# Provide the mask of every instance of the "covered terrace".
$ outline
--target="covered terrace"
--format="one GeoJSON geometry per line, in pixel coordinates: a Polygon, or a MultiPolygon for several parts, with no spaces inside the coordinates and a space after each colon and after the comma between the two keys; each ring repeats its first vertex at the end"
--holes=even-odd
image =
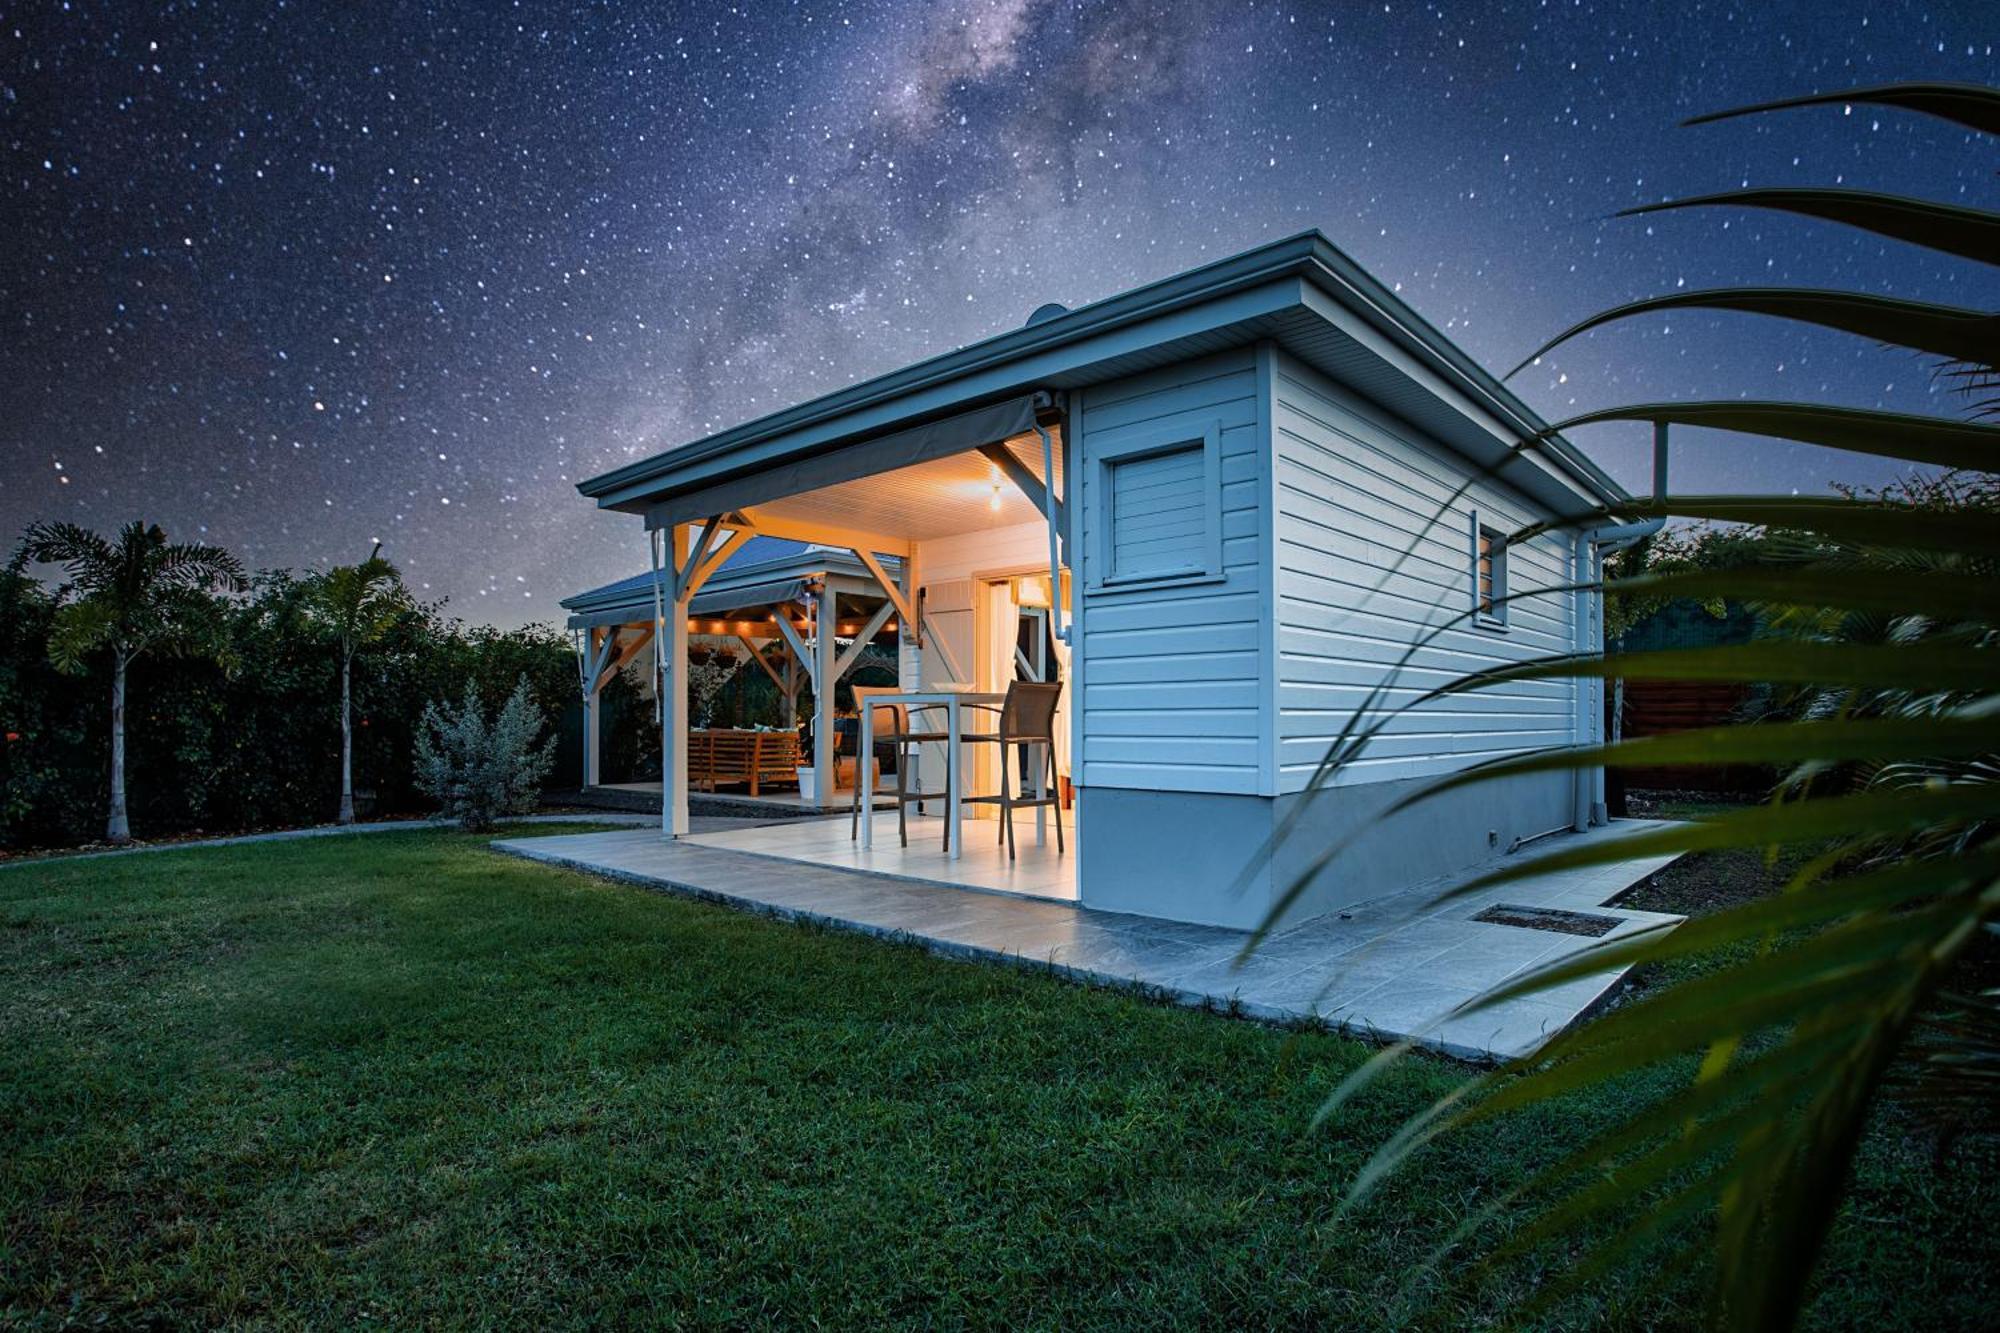
{"type": "MultiPolygon", "coordinates": [[[[671,836],[686,835],[689,784],[688,691],[670,683],[690,670],[687,638],[734,612],[742,593],[717,593],[718,572],[735,552],[760,537],[808,543],[831,577],[846,568],[881,602],[854,630],[863,639],[894,632],[902,689],[991,694],[1020,676],[1060,680],[1068,654],[1062,612],[1068,539],[1062,503],[1063,407],[1052,394],[1030,392],[898,430],[871,432],[836,451],[753,468],[741,453],[718,461],[743,467],[632,504],[646,520],[654,568],[658,656],[663,662],[664,827],[671,836]]],[[[775,636],[799,663],[811,660],[823,679],[838,681],[851,660],[824,634],[809,642],[804,628],[777,618],[775,636]]],[[[998,779],[997,757],[967,761],[965,792],[990,790],[998,779]]],[[[607,633],[584,643],[586,682],[596,661],[617,662],[619,650],[607,633]]],[[[958,773],[956,748],[938,744],[933,772],[958,773]]],[[[815,746],[816,788],[830,791],[830,758],[815,746]]],[[[573,624],[589,635],[587,597],[575,599],[573,624]]],[[[1068,710],[1057,727],[1063,760],[1067,759],[1068,710]]],[[[645,625],[627,618],[625,637],[644,635],[645,625]]],[[[838,792],[830,804],[841,809],[852,796],[838,792]]]]}
{"type": "MultiPolygon", "coordinates": [[[[878,578],[895,579],[900,565],[892,556],[872,569],[849,552],[771,536],[725,543],[681,615],[687,636],[746,656],[738,670],[759,670],[773,685],[778,703],[780,733],[765,733],[772,740],[797,737],[802,692],[809,700],[813,805],[829,809],[848,799],[836,780],[834,747],[817,742],[836,733],[834,686],[851,676],[873,646],[894,670],[896,609],[878,578]]],[[[605,744],[604,690],[617,673],[638,662],[654,709],[652,724],[660,722],[659,659],[653,648],[666,604],[651,573],[644,573],[563,600],[578,661],[583,710],[584,787],[602,787],[605,744]]],[[[796,803],[802,798],[781,790],[797,776],[769,768],[782,748],[772,743],[760,774],[753,765],[746,784],[753,797],[796,803]]],[[[659,781],[615,784],[629,790],[661,790],[659,781]]],[[[803,753],[803,746],[790,742],[785,754],[803,753]]]]}

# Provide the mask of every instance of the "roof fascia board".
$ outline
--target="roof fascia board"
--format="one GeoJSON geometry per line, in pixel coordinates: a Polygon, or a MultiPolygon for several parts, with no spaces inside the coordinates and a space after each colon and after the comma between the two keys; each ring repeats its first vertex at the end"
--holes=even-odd
{"type": "Polygon", "coordinates": [[[839,445],[815,449],[788,448],[785,440],[770,441],[770,461],[760,466],[744,466],[744,461],[758,456],[757,446],[745,446],[726,477],[697,482],[685,474],[670,474],[648,483],[656,494],[642,509],[649,529],[709,520],[715,514],[741,514],[757,532],[851,546],[832,532],[820,537],[808,529],[789,530],[761,508],[790,496],[866,479],[998,440],[1013,438],[1032,428],[1042,395],[1022,392],[991,400],[986,406],[933,417],[924,425],[869,432],[839,445]]]}
{"type": "Polygon", "coordinates": [[[642,608],[627,607],[623,605],[577,612],[567,617],[566,628],[572,630],[618,626],[641,623],[651,624],[653,619],[653,607],[649,600],[642,608]]]}
{"type": "MultiPolygon", "coordinates": [[[[601,606],[578,609],[567,617],[567,629],[598,628],[609,626],[653,623],[654,605],[650,598],[633,597],[610,602],[601,606]]],[[[838,577],[831,581],[837,595],[864,600],[887,601],[886,596],[873,579],[860,580],[838,577]]],[[[714,619],[716,616],[697,616],[696,619],[714,619]]],[[[704,593],[711,592],[711,588],[703,588],[704,593]]]]}
{"type": "Polygon", "coordinates": [[[827,585],[838,594],[859,597],[881,598],[885,595],[876,580],[864,571],[859,576],[842,573],[829,574],[826,578],[827,585]]]}
{"type": "MultiPolygon", "coordinates": [[[[858,594],[865,595],[876,586],[872,577],[858,560],[835,551],[821,551],[808,558],[788,557],[732,568],[717,573],[704,585],[703,594],[725,591],[730,588],[797,579],[839,578],[853,580],[858,594]]],[[[650,612],[653,596],[649,577],[634,588],[614,591],[616,584],[574,595],[559,602],[562,609],[583,614],[641,604],[650,612]]],[[[893,555],[884,562],[894,568],[897,563],[893,555]]]]}

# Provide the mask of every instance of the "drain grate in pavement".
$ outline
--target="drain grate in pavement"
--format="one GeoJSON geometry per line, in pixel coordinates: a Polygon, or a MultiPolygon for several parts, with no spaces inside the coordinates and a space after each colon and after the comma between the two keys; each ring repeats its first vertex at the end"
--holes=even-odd
{"type": "Polygon", "coordinates": [[[1621,924],[1620,918],[1553,908],[1502,904],[1496,904],[1475,915],[1472,919],[1481,922],[1590,937],[1602,937],[1621,924]]]}

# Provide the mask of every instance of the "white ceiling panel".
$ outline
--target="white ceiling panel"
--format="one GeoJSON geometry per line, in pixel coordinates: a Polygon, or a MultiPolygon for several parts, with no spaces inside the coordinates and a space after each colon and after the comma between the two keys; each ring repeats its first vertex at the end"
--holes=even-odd
{"type": "MultiPolygon", "coordinates": [[[[1040,513],[996,465],[977,452],[967,452],[758,505],[758,510],[777,518],[866,531],[909,540],[925,540],[970,531],[1014,526],[1040,520],[1040,513]]],[[[1004,446],[1038,479],[1043,478],[1041,439],[1032,433],[1007,440],[1004,446]]],[[[1051,431],[1056,438],[1055,463],[1058,495],[1064,493],[1060,432],[1051,431]]]]}

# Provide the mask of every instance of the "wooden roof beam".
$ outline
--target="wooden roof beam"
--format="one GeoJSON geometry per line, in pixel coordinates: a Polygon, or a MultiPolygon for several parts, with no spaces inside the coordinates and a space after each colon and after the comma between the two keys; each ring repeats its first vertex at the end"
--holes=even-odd
{"type": "Polygon", "coordinates": [[[688,576],[688,584],[683,593],[683,598],[692,598],[709,579],[736,551],[757,533],[747,525],[733,528],[728,536],[713,552],[695,564],[691,556],[692,571],[688,576]]]}
{"type": "Polygon", "coordinates": [[[1068,527],[1065,505],[1051,494],[1049,488],[1024,465],[1002,443],[979,446],[978,452],[989,460],[1030,501],[1045,520],[1056,525],[1059,532],[1067,532],[1068,527]]]}
{"type": "MultiPolygon", "coordinates": [[[[628,635],[610,656],[609,661],[603,664],[593,686],[593,692],[600,690],[640,652],[654,637],[654,625],[647,623],[639,627],[636,633],[628,635]]],[[[615,629],[611,637],[615,640],[619,634],[615,629]]]]}

